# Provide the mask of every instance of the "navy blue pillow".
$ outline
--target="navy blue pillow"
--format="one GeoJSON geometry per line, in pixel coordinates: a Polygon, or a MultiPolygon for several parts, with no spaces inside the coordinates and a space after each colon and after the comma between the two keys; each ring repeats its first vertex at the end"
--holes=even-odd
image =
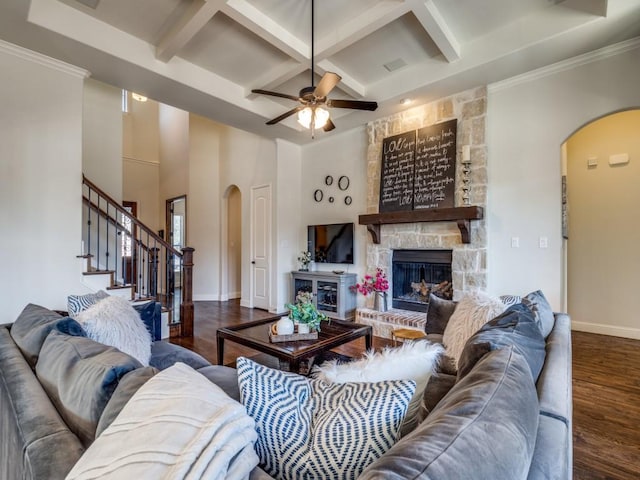
{"type": "Polygon", "coordinates": [[[543,366],[546,354],[545,341],[534,316],[528,307],[520,303],[511,306],[500,315],[487,323],[467,341],[458,363],[458,370],[457,377],[458,381],[470,372],[478,361],[488,352],[512,345],[526,360],[531,371],[533,381],[536,382],[543,366]]]}
{"type": "Polygon", "coordinates": [[[142,321],[151,335],[152,341],[161,340],[161,303],[151,301],[146,303],[137,305],[133,305],[134,309],[138,312],[142,321]]]}

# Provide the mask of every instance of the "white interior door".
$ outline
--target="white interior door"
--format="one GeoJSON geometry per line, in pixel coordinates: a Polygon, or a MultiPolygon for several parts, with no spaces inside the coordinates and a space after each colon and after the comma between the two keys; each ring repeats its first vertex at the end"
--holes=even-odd
{"type": "Polygon", "coordinates": [[[252,267],[252,289],[253,307],[269,310],[270,284],[270,251],[271,229],[271,185],[252,188],[252,257],[251,261],[252,267]]]}

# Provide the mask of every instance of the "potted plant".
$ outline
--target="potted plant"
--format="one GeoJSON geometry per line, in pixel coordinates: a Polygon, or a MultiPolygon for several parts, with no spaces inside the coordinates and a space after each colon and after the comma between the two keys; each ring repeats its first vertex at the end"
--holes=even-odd
{"type": "Polygon", "coordinates": [[[380,311],[387,311],[387,292],[389,288],[389,283],[385,272],[381,268],[377,268],[374,276],[367,274],[363,277],[361,283],[358,283],[351,288],[367,297],[370,294],[374,294],[374,309],[380,311]]]}
{"type": "Polygon", "coordinates": [[[289,316],[294,322],[298,324],[298,333],[304,333],[305,327],[311,330],[320,331],[320,321],[327,320],[327,316],[317,310],[316,306],[312,301],[311,292],[300,292],[297,294],[295,303],[289,303],[284,306],[289,309],[289,316]]]}
{"type": "Polygon", "coordinates": [[[302,251],[298,257],[297,259],[300,264],[300,270],[303,271],[307,271],[312,258],[311,253],[308,251],[302,251]]]}

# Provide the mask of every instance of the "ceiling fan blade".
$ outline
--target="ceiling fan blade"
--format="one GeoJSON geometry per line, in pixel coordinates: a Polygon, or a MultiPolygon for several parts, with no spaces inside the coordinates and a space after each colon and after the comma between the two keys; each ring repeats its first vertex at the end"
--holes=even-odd
{"type": "Polygon", "coordinates": [[[324,131],[327,132],[331,131],[331,130],[335,129],[335,125],[330,118],[329,118],[323,128],[324,131]]]}
{"type": "Polygon", "coordinates": [[[327,100],[327,106],[332,107],[339,108],[343,108],[363,110],[375,111],[378,106],[377,102],[373,101],[342,100],[327,100]]]}
{"type": "Polygon", "coordinates": [[[258,89],[253,89],[251,93],[266,95],[284,98],[296,101],[299,101],[299,97],[281,93],[258,89]]]}
{"type": "Polygon", "coordinates": [[[313,92],[316,98],[322,98],[326,97],[333,88],[340,82],[341,78],[338,74],[331,72],[326,72],[323,76],[313,92]]]}
{"type": "Polygon", "coordinates": [[[273,125],[290,116],[296,113],[304,108],[304,104],[297,107],[265,123],[268,125],[273,125]]]}

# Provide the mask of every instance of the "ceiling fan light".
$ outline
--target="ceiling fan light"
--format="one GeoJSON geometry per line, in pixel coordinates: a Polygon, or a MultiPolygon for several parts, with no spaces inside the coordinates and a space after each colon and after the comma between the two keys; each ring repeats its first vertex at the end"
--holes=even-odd
{"type": "Polygon", "coordinates": [[[320,107],[306,107],[299,111],[297,116],[298,121],[302,126],[306,128],[310,128],[312,117],[314,120],[314,129],[318,129],[323,127],[327,122],[329,118],[329,112],[327,109],[320,107]],[[315,109],[315,115],[313,114],[315,109]]]}

